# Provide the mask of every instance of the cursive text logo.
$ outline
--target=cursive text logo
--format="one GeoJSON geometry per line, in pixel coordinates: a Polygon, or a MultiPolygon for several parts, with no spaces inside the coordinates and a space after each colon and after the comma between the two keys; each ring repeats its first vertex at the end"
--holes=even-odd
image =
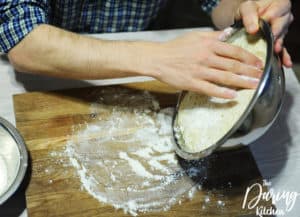
{"type": "Polygon", "coordinates": [[[264,179],[263,184],[257,183],[252,184],[251,186],[247,187],[244,198],[242,206],[243,209],[255,209],[256,211],[256,215],[262,217],[262,216],[271,215],[284,215],[292,210],[297,200],[297,198],[300,194],[297,192],[293,191],[279,190],[275,190],[275,189],[271,187],[271,183],[265,180],[264,179]],[[276,205],[279,201],[283,201],[285,205],[285,209],[276,209],[272,206],[268,207],[258,205],[260,201],[272,201],[272,204],[276,205]],[[250,193],[252,192],[256,193],[254,197],[250,198],[250,193]],[[265,192],[262,186],[267,186],[268,188],[265,192]]]}

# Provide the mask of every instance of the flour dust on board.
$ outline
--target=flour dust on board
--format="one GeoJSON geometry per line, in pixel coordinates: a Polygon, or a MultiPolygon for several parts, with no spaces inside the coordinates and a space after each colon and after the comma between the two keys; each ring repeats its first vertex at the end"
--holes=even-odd
{"type": "Polygon", "coordinates": [[[174,152],[174,143],[172,133],[172,121],[173,109],[168,108],[159,111],[159,104],[148,92],[132,94],[120,92],[114,95],[113,99],[104,96],[111,95],[104,91],[111,91],[104,89],[98,102],[91,105],[91,113],[95,115],[95,122],[84,125],[74,130],[67,144],[66,151],[71,163],[75,168],[84,190],[101,202],[109,204],[132,215],[136,215],[140,212],[159,211],[168,210],[172,205],[180,203],[183,199],[188,198],[192,199],[194,193],[201,185],[191,180],[191,176],[199,174],[199,168],[182,169],[174,152]]]}

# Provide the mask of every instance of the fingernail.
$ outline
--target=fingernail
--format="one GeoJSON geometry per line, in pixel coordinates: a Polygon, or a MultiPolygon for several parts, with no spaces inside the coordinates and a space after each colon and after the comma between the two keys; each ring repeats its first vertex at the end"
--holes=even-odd
{"type": "Polygon", "coordinates": [[[221,33],[218,38],[218,40],[223,42],[226,41],[226,35],[223,33],[221,33]]]}
{"type": "Polygon", "coordinates": [[[230,27],[228,27],[223,30],[223,31],[220,35],[218,39],[221,41],[226,41],[231,35],[234,31],[234,28],[230,27]]]}
{"type": "Polygon", "coordinates": [[[262,73],[263,72],[262,67],[250,65],[248,66],[262,73]]]}
{"type": "Polygon", "coordinates": [[[232,98],[236,98],[237,96],[237,92],[234,90],[226,88],[223,88],[223,92],[229,97],[232,98]]]}
{"type": "Polygon", "coordinates": [[[219,41],[225,42],[228,38],[229,37],[226,32],[222,32],[219,36],[219,38],[218,36],[219,41]]]}
{"type": "Polygon", "coordinates": [[[229,36],[235,31],[235,29],[231,27],[228,27],[224,29],[224,33],[229,36]]]}
{"type": "Polygon", "coordinates": [[[251,24],[249,27],[249,31],[254,32],[257,30],[257,25],[255,24],[251,24]]]}
{"type": "Polygon", "coordinates": [[[260,61],[256,63],[256,67],[260,70],[264,67],[264,64],[260,61]]]}
{"type": "Polygon", "coordinates": [[[241,78],[247,81],[249,81],[255,84],[258,84],[260,80],[256,78],[243,75],[240,75],[241,78]]]}

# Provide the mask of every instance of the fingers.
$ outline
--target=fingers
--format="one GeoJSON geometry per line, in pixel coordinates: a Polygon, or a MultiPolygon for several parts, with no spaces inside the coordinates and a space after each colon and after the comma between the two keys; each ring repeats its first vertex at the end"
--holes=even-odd
{"type": "Polygon", "coordinates": [[[205,79],[205,80],[219,84],[223,85],[228,86],[243,88],[251,89],[256,88],[259,82],[259,79],[242,75],[238,75],[227,71],[225,71],[214,69],[209,69],[207,75],[208,75],[205,79]]]}
{"type": "Polygon", "coordinates": [[[258,21],[260,17],[272,23],[272,29],[276,39],[293,20],[293,15],[290,13],[291,9],[291,2],[288,0],[273,1],[269,1],[264,1],[260,2],[252,1],[247,1],[241,4],[238,10],[236,17],[238,19],[243,19],[244,26],[245,26],[248,33],[253,34],[257,32],[259,28],[258,21]]]}
{"type": "Polygon", "coordinates": [[[283,47],[283,38],[279,38],[275,43],[275,51],[276,53],[280,53],[281,51],[281,56],[283,65],[286,67],[291,68],[293,64],[291,58],[291,57],[286,48],[283,47]]]}
{"type": "Polygon", "coordinates": [[[283,65],[289,68],[291,68],[293,64],[289,53],[288,52],[286,48],[283,48],[282,53],[282,57],[283,65]]]}
{"type": "Polygon", "coordinates": [[[246,27],[247,32],[251,34],[255,34],[259,29],[259,23],[258,6],[255,1],[247,1],[241,4],[236,18],[238,19],[242,18],[244,26],[246,27]]]}
{"type": "Polygon", "coordinates": [[[237,96],[237,92],[234,90],[228,88],[217,86],[219,85],[213,84],[207,81],[199,80],[200,81],[196,81],[190,85],[192,86],[189,89],[189,90],[203,94],[210,96],[218,97],[228,99],[232,99],[236,97],[237,96]]]}
{"type": "Polygon", "coordinates": [[[291,7],[291,2],[288,0],[283,0],[279,1],[275,1],[271,2],[270,6],[268,8],[262,16],[262,18],[268,21],[272,20],[276,18],[281,17],[289,13],[290,13],[291,7]]]}
{"type": "Polygon", "coordinates": [[[248,76],[251,77],[260,78],[262,74],[262,70],[259,68],[246,64],[245,64],[233,59],[224,58],[219,56],[214,56],[216,57],[211,58],[210,67],[214,67],[213,68],[222,70],[227,71],[231,73],[248,76]]]}
{"type": "Polygon", "coordinates": [[[222,36],[223,31],[207,31],[203,32],[199,31],[198,34],[199,32],[199,36],[204,37],[206,37],[210,39],[217,39],[217,41],[220,37],[221,34],[222,36]]]}
{"type": "Polygon", "coordinates": [[[226,57],[237,60],[241,62],[246,64],[251,65],[258,68],[263,68],[264,66],[261,60],[253,54],[244,49],[240,47],[228,44],[223,42],[218,42],[220,43],[216,43],[214,52],[218,55],[221,56],[226,57]]]}
{"type": "Polygon", "coordinates": [[[278,36],[276,40],[275,38],[274,46],[274,50],[277,54],[278,53],[282,52],[284,41],[285,36],[288,32],[288,31],[287,27],[284,31],[285,32],[280,33],[279,38],[278,36]]]}
{"type": "Polygon", "coordinates": [[[277,18],[271,21],[271,26],[273,34],[275,39],[279,38],[279,37],[287,32],[288,27],[291,23],[293,20],[293,15],[291,14],[287,14],[285,15],[277,18]]]}
{"type": "Polygon", "coordinates": [[[274,51],[277,53],[280,53],[282,51],[283,47],[283,37],[281,37],[275,41],[274,51]]]}
{"type": "Polygon", "coordinates": [[[288,31],[288,26],[290,25],[294,18],[292,14],[288,14],[281,18],[275,19],[272,24],[272,30],[275,40],[275,44],[274,49],[276,53],[278,53],[282,51],[283,47],[284,38],[288,31]]]}
{"type": "Polygon", "coordinates": [[[221,33],[218,38],[218,40],[224,42],[229,38],[230,38],[230,36],[234,33],[235,29],[231,27],[228,27],[224,29],[221,33]]]}
{"type": "Polygon", "coordinates": [[[197,80],[191,83],[190,87],[189,85],[189,90],[211,96],[224,98],[231,99],[236,97],[237,93],[235,90],[229,88],[218,86],[217,84],[228,86],[244,88],[249,88],[251,89],[256,88],[259,82],[259,79],[252,78],[245,76],[237,75],[232,73],[219,70],[217,70],[209,69],[207,75],[208,75],[206,79],[204,80],[197,80]]]}
{"type": "Polygon", "coordinates": [[[290,0],[271,1],[271,0],[266,4],[268,5],[260,5],[263,1],[257,3],[261,6],[261,7],[259,12],[262,18],[270,22],[271,24],[272,32],[274,36],[275,39],[274,50],[276,53],[281,53],[282,61],[283,65],[287,67],[291,67],[292,66],[292,62],[291,58],[289,54],[285,48],[283,48],[284,38],[288,31],[288,29],[289,25],[293,22],[294,18],[292,13],[291,12],[291,4],[290,0]]]}

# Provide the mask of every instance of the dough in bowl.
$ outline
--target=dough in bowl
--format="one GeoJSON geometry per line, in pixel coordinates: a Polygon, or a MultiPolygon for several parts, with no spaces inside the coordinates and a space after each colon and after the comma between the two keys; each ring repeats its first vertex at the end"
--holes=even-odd
{"type": "Polygon", "coordinates": [[[6,163],[4,159],[1,155],[0,153],[0,196],[6,191],[8,179],[7,168],[6,163]]]}
{"type": "MultiPolygon", "coordinates": [[[[237,97],[232,100],[218,98],[201,95],[191,92],[187,92],[181,101],[175,123],[175,135],[179,144],[184,151],[191,153],[200,152],[215,144],[224,137],[227,132],[232,128],[242,115],[248,106],[256,90],[244,89],[237,91],[237,97]]],[[[244,48],[258,57],[265,63],[267,51],[267,45],[261,34],[251,35],[247,34],[244,28],[237,32],[226,41],[229,43],[244,48]]]]}

